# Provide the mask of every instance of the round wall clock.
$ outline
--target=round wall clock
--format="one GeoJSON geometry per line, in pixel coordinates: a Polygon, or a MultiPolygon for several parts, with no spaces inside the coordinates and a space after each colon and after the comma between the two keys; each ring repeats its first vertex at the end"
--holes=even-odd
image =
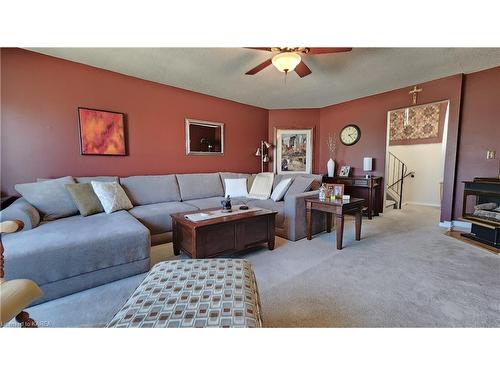
{"type": "Polygon", "coordinates": [[[361,136],[361,132],[359,127],[358,126],[353,124],[348,124],[350,125],[347,125],[341,130],[340,135],[340,140],[343,144],[347,146],[351,146],[357,143],[359,140],[361,136]]]}

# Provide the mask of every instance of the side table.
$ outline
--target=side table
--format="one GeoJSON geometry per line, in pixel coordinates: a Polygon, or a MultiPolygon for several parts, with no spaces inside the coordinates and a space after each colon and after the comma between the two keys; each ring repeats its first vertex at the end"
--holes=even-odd
{"type": "Polygon", "coordinates": [[[349,200],[344,200],[338,199],[333,201],[327,200],[323,201],[316,198],[312,198],[310,199],[306,199],[307,233],[307,239],[311,241],[312,235],[312,222],[311,218],[313,210],[325,212],[327,216],[327,232],[331,232],[332,216],[335,218],[336,239],[337,250],[342,250],[344,223],[344,214],[355,214],[355,228],[356,240],[359,241],[361,237],[362,211],[366,200],[359,198],[352,198],[349,200]]]}

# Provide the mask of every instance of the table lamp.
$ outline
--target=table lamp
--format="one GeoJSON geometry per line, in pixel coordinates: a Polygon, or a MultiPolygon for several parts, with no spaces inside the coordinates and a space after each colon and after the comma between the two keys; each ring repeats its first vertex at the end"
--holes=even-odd
{"type": "MultiPolygon", "coordinates": [[[[373,162],[373,158],[371,157],[364,157],[363,162],[363,169],[365,172],[371,172],[372,170],[373,162]]],[[[364,176],[367,178],[369,178],[372,176],[368,173],[364,176]]]]}

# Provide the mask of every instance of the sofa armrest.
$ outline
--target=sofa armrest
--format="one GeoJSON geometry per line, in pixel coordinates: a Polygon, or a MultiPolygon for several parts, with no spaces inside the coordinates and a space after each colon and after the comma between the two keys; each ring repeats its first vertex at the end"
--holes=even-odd
{"type": "Polygon", "coordinates": [[[9,206],[0,212],[0,221],[19,220],[23,222],[24,226],[23,230],[27,230],[32,229],[38,226],[40,222],[40,215],[37,209],[28,202],[23,198],[20,198],[15,201],[9,206]]]}
{"type": "MultiPolygon", "coordinates": [[[[296,194],[285,196],[284,205],[284,213],[288,227],[288,239],[294,241],[304,238],[307,234],[307,226],[306,209],[305,198],[314,198],[318,196],[320,192],[317,190],[296,194]]],[[[325,216],[317,212],[313,212],[313,232],[315,233],[326,229],[324,220],[319,220],[315,216],[321,216],[321,219],[325,216]]]]}

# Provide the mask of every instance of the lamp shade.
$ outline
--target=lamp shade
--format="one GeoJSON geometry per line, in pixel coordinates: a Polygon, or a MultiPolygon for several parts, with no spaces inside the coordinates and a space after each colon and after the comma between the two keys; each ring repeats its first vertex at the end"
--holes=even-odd
{"type": "Polygon", "coordinates": [[[372,170],[373,158],[371,157],[364,157],[363,162],[363,170],[367,172],[373,171],[372,170]]]}
{"type": "Polygon", "coordinates": [[[292,52],[285,52],[275,55],[272,59],[272,63],[279,71],[284,72],[289,72],[294,70],[297,65],[301,62],[301,57],[299,54],[292,52]]]}

